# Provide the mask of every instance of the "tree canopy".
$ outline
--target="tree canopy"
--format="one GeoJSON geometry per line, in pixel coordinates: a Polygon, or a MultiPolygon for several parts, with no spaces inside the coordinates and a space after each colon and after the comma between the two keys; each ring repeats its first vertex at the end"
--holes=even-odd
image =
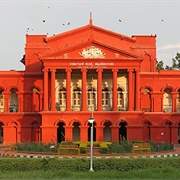
{"type": "Polygon", "coordinates": [[[173,58],[172,59],[172,65],[170,66],[166,65],[165,69],[164,66],[164,65],[163,61],[159,61],[157,64],[156,69],[159,70],[179,70],[180,68],[180,53],[177,53],[175,57],[173,58]]]}

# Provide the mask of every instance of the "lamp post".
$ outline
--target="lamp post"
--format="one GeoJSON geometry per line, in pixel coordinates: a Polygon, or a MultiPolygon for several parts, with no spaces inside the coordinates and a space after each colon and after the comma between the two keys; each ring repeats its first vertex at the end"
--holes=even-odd
{"type": "Polygon", "coordinates": [[[91,136],[90,140],[91,138],[90,145],[90,171],[94,172],[92,171],[94,171],[93,168],[92,158],[93,156],[93,126],[94,118],[92,117],[91,116],[88,120],[90,124],[91,128],[90,126],[91,129],[90,134],[91,134],[90,138],[91,136]]]}

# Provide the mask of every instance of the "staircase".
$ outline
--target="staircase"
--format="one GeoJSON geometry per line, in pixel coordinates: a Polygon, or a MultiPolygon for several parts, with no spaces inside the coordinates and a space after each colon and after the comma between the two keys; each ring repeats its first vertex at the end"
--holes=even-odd
{"type": "MultiPolygon", "coordinates": [[[[99,155],[100,154],[99,149],[99,147],[94,147],[93,145],[93,155],[99,155]]],[[[90,155],[90,147],[87,147],[86,150],[86,155],[90,155]]]]}

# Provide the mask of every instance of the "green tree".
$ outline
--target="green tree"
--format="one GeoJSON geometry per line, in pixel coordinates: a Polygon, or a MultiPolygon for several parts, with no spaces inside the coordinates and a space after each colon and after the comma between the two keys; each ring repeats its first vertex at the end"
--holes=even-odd
{"type": "Polygon", "coordinates": [[[172,69],[180,69],[180,53],[177,53],[175,57],[175,58],[172,59],[172,69]]]}
{"type": "Polygon", "coordinates": [[[164,65],[163,61],[159,61],[157,64],[156,69],[159,70],[164,70],[163,64],[164,65]]]}

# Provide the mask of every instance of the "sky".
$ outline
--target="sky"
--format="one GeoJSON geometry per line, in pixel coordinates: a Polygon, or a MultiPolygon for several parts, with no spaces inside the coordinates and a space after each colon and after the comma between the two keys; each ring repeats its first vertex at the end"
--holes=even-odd
{"type": "Polygon", "coordinates": [[[58,34],[83,26],[89,24],[90,12],[92,13],[93,24],[105,29],[128,36],[139,35],[156,35],[157,57],[157,61],[163,61],[165,65],[172,65],[172,60],[180,50],[180,4],[180,0],[171,0],[167,1],[163,0],[90,0],[48,0],[50,1],[42,0],[0,0],[0,70],[25,70],[24,66],[20,61],[25,53],[26,34],[41,34],[43,35],[48,33],[48,37],[53,36],[53,34],[58,34]]]}

